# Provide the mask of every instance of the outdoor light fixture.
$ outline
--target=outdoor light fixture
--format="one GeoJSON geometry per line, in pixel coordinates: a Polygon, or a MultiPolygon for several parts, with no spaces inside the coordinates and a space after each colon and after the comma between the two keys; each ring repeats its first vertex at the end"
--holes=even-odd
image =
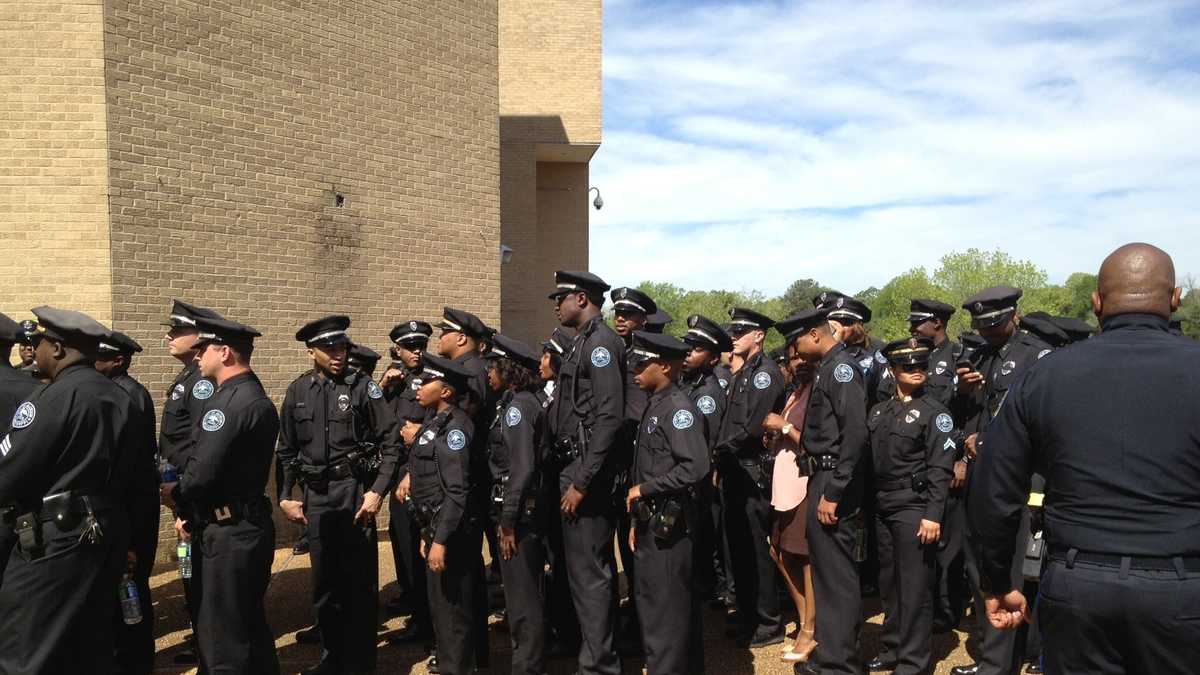
{"type": "Polygon", "coordinates": [[[513,248],[501,243],[499,247],[500,261],[501,264],[508,264],[511,260],[514,252],[513,248]]]}
{"type": "Polygon", "coordinates": [[[600,210],[604,203],[599,190],[595,187],[590,187],[588,193],[590,194],[593,189],[596,193],[596,196],[593,202],[593,205],[596,210],[600,210]]]}

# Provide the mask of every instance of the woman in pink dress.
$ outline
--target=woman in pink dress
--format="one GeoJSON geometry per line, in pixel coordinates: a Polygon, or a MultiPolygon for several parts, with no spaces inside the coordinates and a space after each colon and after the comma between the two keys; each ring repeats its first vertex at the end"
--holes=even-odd
{"type": "Polygon", "coordinates": [[[812,578],[805,529],[806,494],[808,478],[802,474],[797,458],[802,452],[800,441],[811,389],[814,369],[793,354],[789,354],[786,369],[795,385],[781,414],[771,413],[764,421],[767,447],[776,451],[772,485],[772,505],[776,516],[771,539],[772,552],[795,605],[798,619],[798,629],[795,642],[787,647],[782,657],[783,661],[791,663],[806,662],[817,645],[814,636],[816,607],[813,601],[812,578]]]}

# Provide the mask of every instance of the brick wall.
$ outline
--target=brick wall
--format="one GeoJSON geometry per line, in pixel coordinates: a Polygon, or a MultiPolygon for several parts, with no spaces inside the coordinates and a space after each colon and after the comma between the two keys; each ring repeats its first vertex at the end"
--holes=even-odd
{"type": "Polygon", "coordinates": [[[112,317],[106,190],[105,98],[102,24],[104,7],[102,0],[68,3],[25,1],[0,3],[0,250],[5,258],[0,273],[0,311],[17,320],[32,318],[29,309],[42,303],[80,309],[107,323],[112,317]]]}

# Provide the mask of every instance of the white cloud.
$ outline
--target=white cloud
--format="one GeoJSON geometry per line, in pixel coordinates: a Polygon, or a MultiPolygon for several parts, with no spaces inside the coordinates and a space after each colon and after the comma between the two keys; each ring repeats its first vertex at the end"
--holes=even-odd
{"type": "Polygon", "coordinates": [[[593,213],[592,268],[613,283],[668,281],[695,288],[753,288],[776,294],[795,278],[812,277],[851,292],[882,283],[915,265],[935,266],[940,255],[969,247],[1000,248],[1045,267],[1056,281],[1075,271],[1094,271],[1105,254],[1126,240],[1147,239],[1172,252],[1181,275],[1200,272],[1200,14],[1182,2],[1059,2],[958,4],[926,3],[770,3],[733,6],[650,0],[606,4],[605,140],[593,164],[593,184],[603,189],[605,209],[593,213]],[[650,255],[629,256],[631,240],[650,255]]]}

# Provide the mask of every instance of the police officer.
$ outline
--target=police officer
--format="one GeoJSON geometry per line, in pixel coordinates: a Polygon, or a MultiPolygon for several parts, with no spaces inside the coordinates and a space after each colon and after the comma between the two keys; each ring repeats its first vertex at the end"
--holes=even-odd
{"type": "Polygon", "coordinates": [[[323,650],[320,665],[305,671],[312,674],[366,672],[375,669],[376,620],[378,581],[376,515],[391,490],[400,451],[399,429],[392,408],[386,403],[382,389],[371,379],[347,367],[349,316],[332,315],[306,323],[294,336],[306,346],[314,367],[289,384],[280,414],[281,429],[278,456],[285,473],[279,506],[290,521],[307,525],[313,575],[313,602],[323,650]],[[298,484],[303,490],[302,499],[294,500],[291,494],[298,484]]]}
{"type": "Polygon", "coordinates": [[[670,323],[673,321],[673,317],[668,313],[659,307],[657,311],[647,316],[643,328],[646,332],[663,334],[670,323]]]}
{"type": "MultiPolygon", "coordinates": [[[[411,479],[405,463],[398,468],[398,483],[389,500],[389,533],[401,596],[388,607],[395,613],[409,613],[410,618],[403,628],[389,637],[391,644],[419,643],[430,645],[433,638],[433,628],[430,618],[425,576],[426,565],[419,552],[420,541],[419,528],[414,519],[409,498],[411,479]]],[[[382,379],[380,385],[402,428],[410,426],[418,429],[427,415],[415,397],[420,385],[421,362],[433,329],[424,321],[410,320],[396,325],[390,333],[392,362],[382,379]]]]}
{"type": "Polygon", "coordinates": [[[361,375],[368,378],[373,378],[377,366],[382,357],[379,353],[365,346],[351,342],[348,347],[347,356],[347,364],[350,369],[357,372],[361,375]]]}
{"type": "Polygon", "coordinates": [[[763,346],[766,332],[776,323],[767,316],[746,308],[732,308],[730,314],[732,353],[741,360],[741,367],[734,372],[728,388],[728,401],[715,448],[719,464],[719,479],[724,501],[724,527],[728,540],[735,583],[739,625],[732,633],[739,643],[753,648],[783,642],[784,631],[779,604],[774,564],[768,544],[771,512],[770,500],[771,456],[763,445],[763,421],[769,413],[781,411],[785,397],[784,378],[777,365],[765,357],[763,346]]]}
{"type": "Polygon", "coordinates": [[[1065,332],[1061,330],[1048,314],[1041,312],[1036,312],[1020,317],[1018,325],[1019,329],[1033,335],[1054,349],[1070,343],[1070,339],[1065,332]]]}
{"type": "Polygon", "coordinates": [[[544,672],[545,618],[542,585],[545,562],[545,524],[553,498],[552,482],[545,474],[542,435],[545,427],[543,406],[537,395],[541,388],[536,372],[539,359],[527,345],[497,333],[488,356],[490,389],[500,394],[499,411],[489,432],[493,520],[499,524],[499,551],[512,650],[512,672],[521,675],[540,675],[544,672]]]}
{"type": "Polygon", "coordinates": [[[39,369],[52,383],[37,389],[17,409],[0,442],[0,513],[18,541],[9,558],[0,599],[0,673],[111,672],[114,640],[112,621],[113,598],[126,563],[129,539],[130,474],[142,440],[130,396],[93,368],[98,344],[108,329],[82,313],[42,306],[32,310],[40,323],[33,341],[39,369]]]}
{"type": "Polygon", "coordinates": [[[816,373],[801,439],[811,474],[807,488],[806,532],[810,553],[814,593],[819,605],[816,617],[816,636],[820,643],[814,658],[821,674],[862,672],[855,643],[861,621],[861,595],[856,563],[865,557],[865,532],[862,509],[864,487],[859,465],[867,444],[864,376],[848,347],[837,338],[824,311],[813,308],[787,318],[777,326],[792,350],[807,362],[816,364],[816,373]]]}
{"type": "Polygon", "coordinates": [[[937,544],[957,446],[950,436],[955,428],[949,409],[924,390],[933,342],[930,338],[910,337],[888,343],[883,349],[897,391],[893,398],[875,405],[867,419],[873,465],[876,529],[879,539],[880,587],[885,613],[883,652],[869,665],[874,669],[886,669],[902,675],[923,675],[931,671],[932,598],[929,592],[935,569],[937,544]]]}
{"type": "Polygon", "coordinates": [[[420,552],[427,564],[427,590],[437,642],[438,668],[447,675],[462,675],[474,672],[477,657],[474,640],[477,593],[475,587],[480,581],[477,564],[481,543],[478,531],[482,514],[473,510],[474,503],[470,496],[472,461],[468,454],[474,429],[469,415],[457,403],[469,390],[473,374],[463,363],[426,353],[417,398],[420,404],[432,413],[419,429],[406,428],[404,441],[410,446],[411,495],[420,525],[420,552]]]}
{"type": "Polygon", "coordinates": [[[638,559],[639,574],[635,576],[636,607],[639,614],[648,673],[680,674],[704,672],[697,577],[694,573],[694,553],[701,510],[695,488],[708,477],[709,451],[699,419],[703,413],[675,384],[684,358],[692,349],[676,337],[638,331],[633,334],[633,349],[629,356],[635,361],[635,381],[650,396],[638,428],[631,486],[626,497],[626,508],[634,517],[634,524],[628,532],[629,546],[638,559]]]}
{"type": "Polygon", "coordinates": [[[21,327],[23,336],[19,343],[19,354],[21,361],[17,368],[34,379],[44,383],[49,381],[39,370],[35,357],[34,338],[38,333],[38,322],[34,320],[22,320],[21,327]]]}
{"type": "MultiPolygon", "coordinates": [[[[726,394],[713,369],[720,364],[721,353],[732,350],[732,340],[720,325],[699,314],[687,317],[688,330],[681,339],[690,347],[679,376],[679,385],[700,411],[702,425],[709,450],[710,470],[714,459],[713,454],[726,406],[726,394]]],[[[699,524],[697,558],[704,590],[722,605],[733,599],[728,577],[728,548],[721,519],[722,505],[719,491],[715,490],[710,477],[697,488],[702,506],[706,511],[699,524]]]]}
{"type": "Polygon", "coordinates": [[[1038,609],[1044,637],[1046,673],[1193,673],[1200,661],[1200,624],[1195,619],[1200,602],[1200,527],[1195,506],[1200,500],[1200,470],[1195,461],[1200,452],[1200,420],[1194,410],[1200,394],[1200,345],[1169,335],[1169,317],[1181,299],[1170,255],[1148,244],[1128,244],[1111,253],[1101,265],[1092,305],[1103,329],[1097,336],[1047,356],[1031,367],[1009,393],[986,432],[986,442],[974,466],[968,505],[971,528],[979,545],[986,622],[993,627],[1011,630],[1028,619],[1029,606],[1011,575],[1011,560],[1023,551],[1015,548],[1033,472],[1045,474],[1045,535],[1050,557],[1042,571],[1038,609]]]}
{"type": "Polygon", "coordinates": [[[876,365],[883,366],[877,354],[884,344],[870,335],[865,325],[872,320],[872,313],[869,307],[860,300],[836,291],[825,291],[814,298],[814,307],[825,311],[838,337],[845,345],[860,367],[869,377],[876,365]]]}
{"type": "Polygon", "coordinates": [[[99,344],[95,368],[124,390],[133,401],[136,413],[135,423],[142,439],[138,446],[140,453],[135,462],[130,493],[135,499],[130,509],[131,537],[129,570],[137,586],[144,620],[132,625],[125,624],[118,605],[115,609],[113,619],[117,637],[115,660],[120,673],[149,673],[153,668],[154,650],[153,612],[149,579],[154,563],[157,549],[160,519],[157,460],[157,443],[153,400],[146,388],[128,374],[134,354],[142,351],[142,347],[126,334],[111,330],[99,344]]]}
{"type": "MultiPolygon", "coordinates": [[[[1000,409],[1010,389],[1030,366],[1052,351],[1050,346],[1027,331],[1019,330],[1018,301],[1022,294],[1021,289],[1007,286],[986,288],[965,301],[962,307],[971,313],[972,325],[986,342],[974,355],[971,362],[958,369],[959,384],[955,405],[963,422],[966,450],[963,458],[969,463],[977,456],[985,453],[986,427],[1000,409]]],[[[984,622],[980,638],[980,662],[953,668],[952,675],[995,675],[1011,673],[1020,668],[1021,656],[1016,633],[997,630],[984,622]]],[[[984,616],[983,598],[979,589],[980,577],[978,561],[969,531],[965,553],[968,578],[973,588],[977,615],[984,616]]],[[[1029,534],[1029,512],[1023,514],[1023,527],[1015,544],[1022,555],[1014,557],[1010,562],[1014,583],[1021,583],[1023,553],[1029,534]]],[[[968,467],[967,502],[973,488],[968,467]]]]}
{"type": "Polygon", "coordinates": [[[224,319],[196,317],[199,375],[215,385],[193,430],[191,445],[178,483],[165,485],[177,503],[186,504],[188,519],[180,527],[193,541],[193,592],[197,598],[195,627],[202,671],[279,674],[273,634],[267,622],[264,601],[273,558],[275,531],[269,499],[265,495],[279,429],[279,415],[250,365],[254,339],[262,334],[248,326],[224,319]]]}
{"type": "MultiPolygon", "coordinates": [[[[165,326],[169,327],[165,337],[170,355],[181,363],[182,367],[167,391],[161,415],[158,446],[164,473],[172,468],[181,469],[186,463],[194,427],[198,424],[208,402],[216,388],[214,382],[201,374],[197,361],[198,349],[198,334],[197,321],[202,318],[221,318],[217,312],[174,298],[165,326]]],[[[191,577],[182,579],[185,602],[191,622],[195,624],[196,601],[191,577]]],[[[176,514],[176,529],[180,528],[183,522],[178,505],[173,502],[170,493],[164,490],[161,494],[162,501],[176,514]]],[[[174,657],[176,664],[195,663],[199,658],[189,646],[174,657]]]]}
{"type": "MultiPolygon", "coordinates": [[[[26,373],[14,368],[10,362],[12,347],[16,344],[22,344],[26,338],[22,325],[0,312],[0,424],[5,424],[12,419],[18,407],[40,384],[26,373]]],[[[10,551],[15,542],[12,532],[5,523],[0,522],[0,582],[2,582],[10,551]]]]}
{"type": "Polygon", "coordinates": [[[580,673],[615,675],[621,672],[620,661],[613,647],[615,583],[613,545],[616,523],[613,496],[615,457],[625,410],[624,401],[625,343],[604,321],[601,312],[608,283],[588,272],[560,271],[555,273],[556,289],[548,297],[555,301],[557,317],[563,326],[576,329],[577,333],[563,358],[548,416],[549,439],[562,469],[559,480],[564,549],[570,589],[583,636],[578,660],[580,673]]]}
{"type": "Polygon", "coordinates": [[[1051,316],[1050,319],[1057,327],[1067,335],[1069,344],[1082,341],[1091,338],[1096,332],[1096,328],[1085,321],[1076,317],[1056,316],[1051,316]]]}

